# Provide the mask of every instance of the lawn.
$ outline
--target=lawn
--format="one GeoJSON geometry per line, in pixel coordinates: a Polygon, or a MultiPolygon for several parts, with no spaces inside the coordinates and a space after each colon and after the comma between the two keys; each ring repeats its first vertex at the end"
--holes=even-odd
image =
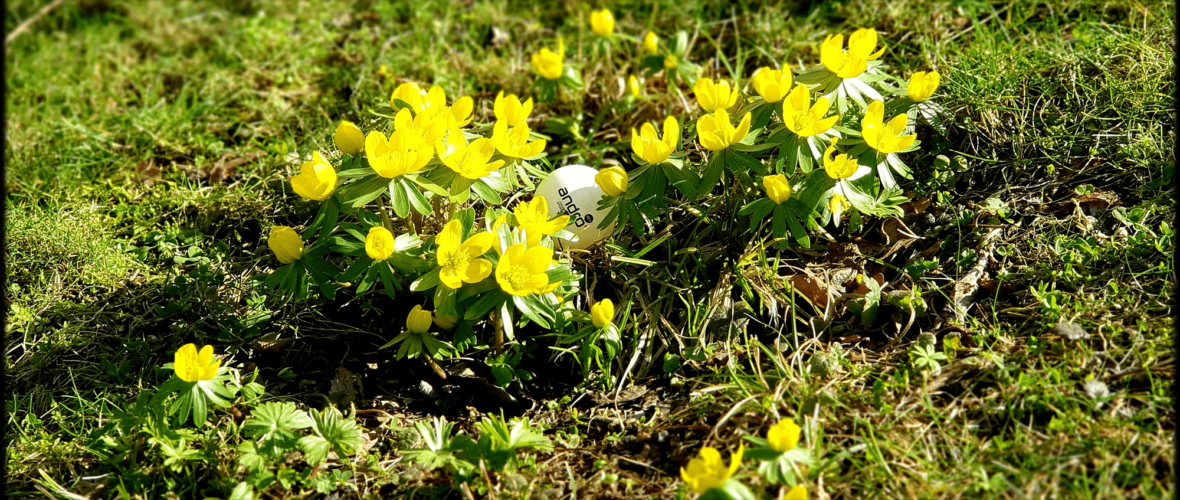
{"type": "MultiPolygon", "coordinates": [[[[9,498],[694,498],[852,498],[1164,498],[1174,495],[1173,351],[1175,116],[1174,5],[1159,1],[942,2],[885,0],[837,3],[615,2],[610,35],[593,30],[594,4],[579,2],[345,2],[65,0],[6,44],[5,332],[7,493],[9,498]],[[623,168],[620,193],[603,198],[620,222],[611,239],[588,250],[562,250],[552,213],[533,213],[534,186],[560,166],[623,168]],[[756,75],[762,66],[792,74],[808,106],[827,90],[822,77],[885,90],[884,121],[910,110],[904,131],[868,119],[874,106],[831,95],[832,128],[810,138],[756,75]],[[860,77],[817,71],[826,39],[872,27],[885,49],[860,77]],[[318,151],[341,185],[322,203],[291,182],[313,165],[318,151]],[[373,136],[338,138],[341,121],[389,134],[387,157],[374,153],[373,136]],[[906,91],[918,71],[937,71],[942,79],[928,101],[906,91]],[[501,91],[535,104],[518,122],[495,104],[501,91]],[[555,81],[534,54],[559,48],[563,64],[555,81]],[[555,248],[548,272],[527,270],[535,248],[555,248]],[[176,352],[211,345],[219,369],[176,352]],[[462,157],[463,166],[500,169],[467,179],[444,159],[462,157]],[[420,172],[387,173],[414,163],[402,153],[435,155],[420,172]],[[702,83],[705,77],[736,87],[735,101],[702,83]],[[915,145],[888,152],[886,142],[915,133],[915,145]],[[483,251],[444,262],[442,253],[476,246],[483,251]],[[437,105],[407,84],[446,92],[437,105]],[[725,137],[749,110],[751,127],[725,137]],[[464,266],[470,280],[439,281],[464,266]],[[709,448],[723,461],[701,467],[709,448]],[[649,31],[659,35],[654,52],[643,41],[649,31]],[[300,236],[283,244],[280,226],[300,236]],[[392,236],[383,248],[371,231],[392,236]]],[[[7,2],[7,34],[50,2],[7,2]]]]}

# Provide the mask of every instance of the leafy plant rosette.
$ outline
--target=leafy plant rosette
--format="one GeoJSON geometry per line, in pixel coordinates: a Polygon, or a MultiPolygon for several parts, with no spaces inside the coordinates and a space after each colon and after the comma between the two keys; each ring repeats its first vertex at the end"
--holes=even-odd
{"type": "Polygon", "coordinates": [[[178,416],[181,423],[191,420],[198,428],[205,425],[211,404],[223,408],[229,408],[239,389],[234,386],[227,386],[226,382],[236,378],[228,367],[221,365],[220,360],[214,358],[212,345],[207,345],[198,350],[194,344],[187,344],[176,351],[174,362],[165,364],[162,368],[174,370],[173,376],[160,386],[152,404],[160,404],[169,396],[173,394],[177,396],[168,407],[168,416],[178,416]]]}
{"type": "Polygon", "coordinates": [[[798,445],[800,439],[801,429],[790,417],[780,421],[769,430],[766,438],[755,436],[744,436],[745,440],[755,445],[746,452],[746,457],[759,463],[758,471],[770,484],[785,484],[789,486],[796,486],[801,478],[805,477],[804,468],[813,465],[814,461],[809,450],[798,445]]]}

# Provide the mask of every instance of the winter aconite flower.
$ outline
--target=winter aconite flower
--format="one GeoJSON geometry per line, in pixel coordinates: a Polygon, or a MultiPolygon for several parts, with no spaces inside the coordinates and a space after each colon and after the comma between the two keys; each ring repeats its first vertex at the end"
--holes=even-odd
{"type": "Polygon", "coordinates": [[[785,452],[795,448],[799,442],[801,429],[792,418],[787,418],[780,421],[767,432],[767,441],[773,449],[779,452],[785,452]]]}
{"type": "Polygon", "coordinates": [[[341,121],[334,134],[334,142],[338,150],[346,154],[358,154],[364,151],[365,137],[361,129],[351,122],[347,121],[341,121]]]}
{"type": "Polygon", "coordinates": [[[173,369],[178,377],[186,382],[194,382],[213,379],[216,375],[220,365],[220,360],[213,358],[213,345],[207,345],[198,350],[194,343],[189,343],[177,350],[174,357],[173,369]]]}
{"type": "Polygon", "coordinates": [[[731,124],[729,116],[725,109],[717,109],[714,113],[702,116],[697,123],[697,131],[702,146],[711,151],[721,151],[745,138],[749,131],[751,119],[751,115],[748,111],[736,127],[731,124]]]}
{"type": "Polygon", "coordinates": [[[768,197],[777,204],[781,204],[790,198],[791,190],[789,182],[783,174],[763,176],[763,185],[768,197]]]}
{"type": "Polygon", "coordinates": [[[547,48],[543,48],[532,56],[531,60],[531,64],[540,76],[549,80],[556,80],[562,76],[563,72],[564,47],[563,42],[559,37],[557,53],[555,53],[547,48]]]}
{"type": "Polygon", "coordinates": [[[613,166],[599,171],[594,178],[596,182],[606,195],[616,197],[624,195],[628,188],[629,181],[627,172],[621,167],[617,166],[613,166]]]}
{"type": "Polygon", "coordinates": [[[669,55],[664,58],[663,64],[665,69],[675,69],[678,65],[678,59],[673,55],[669,55]]]}
{"type": "Polygon", "coordinates": [[[731,456],[729,467],[722,461],[720,453],[716,449],[705,446],[701,449],[700,456],[692,459],[689,463],[687,468],[681,468],[681,477],[691,490],[698,494],[702,494],[722,484],[735,474],[740,465],[742,456],[744,452],[744,446],[739,446],[739,450],[731,456]]]}
{"type": "Polygon", "coordinates": [[[444,330],[449,330],[455,327],[458,322],[458,317],[449,315],[439,315],[436,310],[433,319],[434,325],[444,330]]]}
{"type": "Polygon", "coordinates": [[[907,94],[910,99],[915,102],[921,102],[929,99],[938,88],[940,81],[940,75],[937,71],[925,72],[919,71],[912,75],[907,85],[907,94]]]}
{"type": "Polygon", "coordinates": [[[807,492],[806,488],[802,485],[796,485],[785,495],[784,500],[807,500],[807,492]]]}
{"type": "Polygon", "coordinates": [[[916,140],[916,134],[902,135],[906,132],[907,117],[904,113],[896,116],[885,125],[884,121],[884,107],[882,101],[872,101],[866,110],[861,122],[862,126],[861,132],[866,144],[878,152],[886,154],[893,153],[906,149],[916,140]]]}
{"type": "Polygon", "coordinates": [[[540,154],[544,149],[547,143],[544,139],[540,139],[529,143],[530,129],[523,121],[519,125],[511,126],[505,121],[497,121],[493,128],[492,140],[497,150],[506,156],[517,158],[529,158],[540,154]]]}
{"type": "Polygon", "coordinates": [[[494,115],[497,121],[506,123],[508,127],[513,127],[525,123],[533,108],[533,101],[531,97],[522,103],[516,95],[510,94],[506,96],[501,90],[497,95],[494,104],[494,115]]]}
{"type": "Polygon", "coordinates": [[[395,246],[394,237],[390,231],[381,226],[373,226],[370,229],[365,241],[365,250],[367,255],[372,259],[376,261],[382,261],[388,258],[394,252],[395,246]]]}
{"type": "Polygon", "coordinates": [[[464,283],[477,283],[490,275],[492,268],[490,262],[480,257],[490,249],[493,243],[493,235],[488,232],[481,232],[469,237],[466,241],[462,241],[462,226],[460,220],[450,220],[436,238],[437,249],[437,261],[441,268],[439,276],[441,283],[451,289],[457,289],[464,283]]]}
{"type": "Polygon", "coordinates": [[[432,323],[432,312],[423,310],[420,305],[415,305],[408,315],[406,322],[406,327],[409,332],[420,334],[427,333],[432,323]]]}
{"type": "Polygon", "coordinates": [[[291,228],[286,226],[273,226],[267,241],[269,247],[281,263],[286,264],[291,264],[300,259],[304,250],[304,245],[300,235],[291,228]]]}
{"type": "Polygon", "coordinates": [[[378,175],[387,178],[395,178],[405,174],[419,171],[428,163],[433,156],[433,150],[429,148],[422,137],[416,132],[408,130],[397,130],[387,139],[384,133],[375,130],[369,133],[366,138],[365,149],[369,164],[378,175]]]}
{"type": "Polygon", "coordinates": [[[550,220],[547,201],[544,196],[535,196],[531,201],[518,203],[513,212],[516,219],[517,226],[523,229],[527,236],[527,241],[530,247],[539,244],[541,237],[545,235],[551,235],[562,229],[568,224],[570,217],[564,214],[550,220]]]}
{"type": "Polygon", "coordinates": [[[679,136],[680,132],[679,125],[674,117],[670,116],[665,119],[663,127],[663,138],[658,137],[655,127],[650,122],[644,123],[638,134],[632,127],[632,138],[631,142],[632,148],[636,155],[650,164],[657,164],[665,161],[676,148],[679,143],[679,136]]]}
{"type": "Polygon", "coordinates": [[[395,131],[407,132],[417,136],[426,145],[432,144],[444,136],[454,123],[445,116],[431,116],[425,113],[414,115],[407,109],[403,108],[397,112],[394,118],[394,127],[395,131]]]}
{"type": "MultiPolygon", "coordinates": [[[[504,164],[503,160],[490,161],[495,152],[495,145],[491,140],[481,137],[468,144],[462,145],[448,154],[446,154],[444,142],[439,141],[437,145],[438,153],[441,161],[445,166],[467,179],[477,180],[486,176],[497,170],[504,164]]],[[[460,137],[463,133],[457,132],[460,137]]]]}
{"type": "Polygon", "coordinates": [[[871,28],[864,28],[854,32],[848,39],[848,51],[843,50],[843,35],[838,34],[827,37],[821,46],[821,63],[829,71],[844,79],[857,77],[867,69],[867,61],[880,57],[885,50],[883,45],[879,51],[873,52],[877,44],[877,32],[871,28]]]}
{"type": "Polygon", "coordinates": [[[810,104],[810,92],[805,85],[799,84],[787,96],[783,103],[783,119],[785,126],[800,137],[808,137],[828,131],[834,126],[839,117],[835,116],[824,118],[830,107],[830,101],[825,97],[819,97],[814,104],[810,104]]]}
{"type": "Polygon", "coordinates": [[[823,158],[823,166],[825,171],[831,179],[835,180],[859,178],[859,174],[863,175],[869,171],[868,166],[862,169],[855,157],[850,157],[846,154],[835,155],[838,139],[834,138],[831,143],[825,151],[823,158]]]}
{"type": "Polygon", "coordinates": [[[609,10],[604,8],[604,9],[592,11],[590,17],[590,21],[593,32],[601,36],[608,36],[613,32],[615,21],[613,15],[609,10]]]}
{"type": "Polygon", "coordinates": [[[731,91],[729,84],[725,82],[715,82],[708,78],[701,78],[696,81],[693,88],[696,98],[701,108],[707,112],[712,112],[718,109],[727,109],[731,107],[736,103],[738,96],[736,88],[731,91]]]}
{"type": "Polygon", "coordinates": [[[773,103],[779,102],[785,97],[792,87],[793,79],[791,72],[789,70],[785,71],[762,67],[754,73],[751,83],[755,90],[766,102],[773,103]]]}
{"type": "Polygon", "coordinates": [[[524,296],[535,294],[544,293],[549,285],[549,279],[546,271],[552,263],[552,256],[553,250],[543,246],[536,246],[526,249],[526,244],[516,244],[509,247],[500,258],[495,271],[496,279],[503,291],[516,296],[524,296]]]}
{"type": "Polygon", "coordinates": [[[638,80],[636,76],[630,75],[628,78],[626,89],[628,94],[634,97],[639,97],[641,94],[641,88],[638,80]]]}
{"type": "Polygon", "coordinates": [[[843,195],[836,193],[829,199],[828,206],[829,211],[833,214],[835,223],[838,227],[840,221],[840,217],[852,206],[843,195]]]}
{"type": "Polygon", "coordinates": [[[614,317],[615,309],[613,303],[610,299],[605,299],[591,306],[591,316],[594,327],[601,328],[611,323],[614,317]]]}
{"type": "Polygon", "coordinates": [[[474,105],[473,100],[467,96],[459,98],[449,108],[446,104],[446,93],[440,86],[432,86],[428,92],[423,90],[415,82],[408,82],[400,85],[395,89],[390,99],[391,108],[398,111],[405,109],[396,104],[399,100],[409,105],[415,115],[425,115],[427,121],[432,121],[436,118],[441,117],[443,121],[442,128],[447,129],[452,123],[461,127],[469,124],[474,105]]]}
{"type": "Polygon", "coordinates": [[[293,190],[300,196],[309,200],[322,201],[330,197],[336,188],[337,178],[337,173],[330,163],[317,151],[314,151],[312,160],[302,164],[300,173],[292,178],[291,182],[293,190]]]}
{"type": "Polygon", "coordinates": [[[646,52],[653,55],[659,52],[658,44],[659,40],[658,36],[653,31],[649,31],[644,35],[643,42],[643,46],[646,52]]]}

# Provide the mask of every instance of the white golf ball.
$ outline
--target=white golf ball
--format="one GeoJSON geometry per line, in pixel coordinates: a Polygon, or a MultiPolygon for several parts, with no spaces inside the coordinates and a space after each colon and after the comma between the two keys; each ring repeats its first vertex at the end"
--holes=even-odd
{"type": "Polygon", "coordinates": [[[614,221],[606,229],[599,229],[598,225],[610,211],[598,211],[598,203],[605,194],[595,181],[597,170],[586,165],[568,165],[557,169],[539,184],[534,194],[545,197],[551,217],[561,214],[570,215],[570,221],[565,229],[575,235],[575,239],[567,244],[571,249],[586,249],[608,238],[616,227],[614,221]]]}

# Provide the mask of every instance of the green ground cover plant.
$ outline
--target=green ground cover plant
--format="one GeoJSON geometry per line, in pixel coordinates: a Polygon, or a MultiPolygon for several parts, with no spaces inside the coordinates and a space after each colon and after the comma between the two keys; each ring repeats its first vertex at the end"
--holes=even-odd
{"type": "MultiPolygon", "coordinates": [[[[1171,302],[1174,291],[1173,8],[1169,2],[853,2],[828,4],[399,2],[119,2],[63,1],[7,44],[6,338],[8,494],[14,498],[819,498],[1159,498],[1173,493],[1171,302]],[[571,215],[553,212],[534,190],[554,169],[571,163],[593,166],[610,239],[588,250],[568,249],[571,215]]],[[[12,1],[5,30],[13,32],[45,5],[12,1]]]]}

